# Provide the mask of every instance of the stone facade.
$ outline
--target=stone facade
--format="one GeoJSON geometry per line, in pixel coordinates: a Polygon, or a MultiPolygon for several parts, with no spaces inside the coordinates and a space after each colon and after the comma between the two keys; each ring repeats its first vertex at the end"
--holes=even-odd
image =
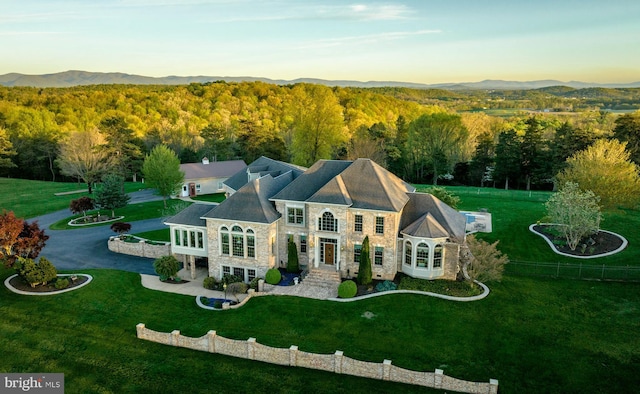
{"type": "Polygon", "coordinates": [[[337,351],[333,354],[318,354],[301,351],[294,345],[289,348],[275,348],[257,343],[255,338],[250,338],[246,341],[229,339],[219,336],[215,331],[211,331],[199,338],[194,338],[183,336],[176,329],[170,333],[157,332],[146,328],[144,324],[140,323],[136,326],[137,338],[168,345],[221,354],[241,358],[288,366],[301,367],[373,379],[384,380],[467,393],[476,393],[497,394],[499,384],[498,380],[492,379],[487,383],[466,381],[444,375],[443,370],[437,368],[435,372],[423,372],[404,369],[393,365],[390,360],[385,360],[381,363],[361,361],[344,356],[343,351],[337,351]]]}
{"type": "Polygon", "coordinates": [[[212,219],[207,219],[207,226],[208,253],[209,269],[209,275],[219,279],[223,276],[222,266],[246,269],[256,269],[256,276],[264,278],[266,271],[270,268],[276,267],[277,255],[271,252],[275,249],[277,239],[277,226],[275,222],[271,224],[267,224],[243,222],[233,222],[224,220],[212,219]],[[223,226],[230,230],[235,226],[240,226],[244,231],[246,237],[246,231],[250,229],[254,232],[255,242],[255,257],[248,257],[246,253],[247,241],[244,237],[245,257],[238,257],[231,255],[225,255],[221,253],[220,230],[223,226]]]}
{"type": "Polygon", "coordinates": [[[147,243],[143,240],[137,243],[123,241],[117,237],[110,237],[108,244],[108,249],[113,252],[136,256],[156,259],[163,256],[171,255],[171,244],[157,245],[152,245],[147,243]]]}

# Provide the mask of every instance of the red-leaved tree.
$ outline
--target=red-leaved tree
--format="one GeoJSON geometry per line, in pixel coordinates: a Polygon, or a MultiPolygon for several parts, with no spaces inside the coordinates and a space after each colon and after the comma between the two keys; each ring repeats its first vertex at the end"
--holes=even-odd
{"type": "Polygon", "coordinates": [[[4,263],[6,267],[11,267],[18,257],[35,259],[43,248],[49,236],[45,234],[44,230],[40,229],[36,221],[29,223],[20,218],[16,218],[14,213],[4,211],[0,218],[0,243],[1,253],[0,258],[4,263]]]}

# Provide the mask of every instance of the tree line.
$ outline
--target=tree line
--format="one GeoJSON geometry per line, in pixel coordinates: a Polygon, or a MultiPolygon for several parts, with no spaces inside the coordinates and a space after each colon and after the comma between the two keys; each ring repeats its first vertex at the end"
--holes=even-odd
{"type": "Polygon", "coordinates": [[[481,113],[455,112],[457,92],[444,100],[435,99],[422,103],[415,99],[427,93],[405,89],[330,88],[322,85],[300,84],[282,86],[260,82],[231,83],[217,82],[181,86],[149,86],[105,85],[46,89],[24,88],[0,88],[0,175],[45,180],[76,179],[83,172],[89,185],[111,172],[130,179],[140,176],[144,157],[156,146],[165,145],[175,152],[181,162],[196,162],[205,156],[212,160],[243,159],[250,162],[262,155],[308,167],[319,159],[351,159],[369,157],[408,181],[419,183],[446,183],[516,188],[551,188],[556,173],[562,170],[566,159],[601,138],[618,138],[638,154],[638,113],[620,116],[594,111],[570,115],[554,114],[520,115],[505,119],[481,113]]]}

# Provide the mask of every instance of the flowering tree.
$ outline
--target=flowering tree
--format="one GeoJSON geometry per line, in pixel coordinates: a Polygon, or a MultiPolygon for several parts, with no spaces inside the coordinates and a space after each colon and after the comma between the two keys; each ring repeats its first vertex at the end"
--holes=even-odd
{"type": "Polygon", "coordinates": [[[567,244],[571,250],[575,250],[577,246],[584,237],[598,233],[601,220],[600,206],[598,204],[601,199],[591,191],[582,191],[577,183],[567,182],[562,187],[559,192],[555,193],[545,204],[548,216],[551,222],[558,224],[558,229],[567,240],[567,244]]]}

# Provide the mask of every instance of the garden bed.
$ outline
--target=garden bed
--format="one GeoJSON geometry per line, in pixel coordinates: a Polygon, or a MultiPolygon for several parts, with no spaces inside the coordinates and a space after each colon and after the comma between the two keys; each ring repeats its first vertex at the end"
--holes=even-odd
{"type": "Polygon", "coordinates": [[[293,273],[288,272],[286,269],[280,268],[279,269],[281,275],[281,279],[280,282],[276,285],[281,286],[291,286],[295,284],[295,282],[294,278],[298,278],[299,281],[300,279],[301,272],[293,273]]]}
{"type": "Polygon", "coordinates": [[[70,220],[68,223],[69,226],[84,226],[97,224],[116,221],[121,220],[124,216],[113,217],[106,215],[93,215],[89,216],[84,216],[70,220]]]}
{"type": "Polygon", "coordinates": [[[55,280],[64,279],[68,279],[69,283],[67,287],[59,289],[55,287],[55,281],[51,281],[45,285],[38,285],[33,287],[16,274],[8,279],[7,284],[19,292],[39,294],[44,293],[54,293],[71,290],[72,289],[81,287],[87,283],[91,278],[90,276],[82,274],[73,275],[67,274],[59,274],[55,280]]]}
{"type": "Polygon", "coordinates": [[[546,239],[551,246],[558,252],[565,255],[576,257],[596,257],[611,254],[623,249],[626,244],[625,239],[614,233],[601,230],[596,234],[584,239],[580,242],[574,251],[567,245],[566,238],[559,233],[555,228],[556,226],[552,224],[538,224],[532,226],[531,230],[546,239]]]}
{"type": "MultiPolygon", "coordinates": [[[[430,280],[410,277],[403,273],[398,273],[392,282],[396,285],[397,290],[414,290],[434,293],[457,297],[467,297],[479,295],[484,291],[477,284],[466,281],[458,281],[438,279],[430,280]]],[[[376,289],[384,282],[384,280],[373,280],[371,285],[358,285],[356,296],[362,296],[381,292],[376,289]]],[[[353,279],[357,284],[357,279],[353,279]]]]}

